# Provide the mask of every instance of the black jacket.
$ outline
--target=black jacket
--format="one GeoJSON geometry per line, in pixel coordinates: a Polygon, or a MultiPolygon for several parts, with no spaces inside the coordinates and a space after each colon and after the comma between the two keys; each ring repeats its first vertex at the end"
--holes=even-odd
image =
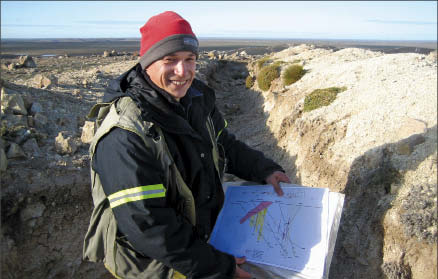
{"type": "MultiPolygon", "coordinates": [[[[221,130],[218,142],[223,148],[227,163],[227,172],[247,180],[262,182],[271,173],[282,168],[271,160],[265,158],[263,154],[250,148],[245,144],[237,140],[225,127],[225,122],[215,105],[214,91],[203,83],[195,79],[186,95],[178,103],[167,93],[153,84],[138,64],[137,65],[111,84],[105,94],[104,101],[109,101],[122,96],[130,96],[141,109],[143,119],[161,127],[167,144],[178,169],[195,198],[196,214],[196,228],[177,213],[169,196],[126,203],[113,209],[118,225],[120,240],[126,238],[139,255],[156,259],[184,274],[189,278],[225,278],[232,277],[235,271],[235,262],[233,257],[215,249],[206,242],[211,233],[224,199],[222,185],[212,159],[212,144],[205,124],[209,114],[212,118],[217,135],[221,130]]],[[[139,136],[126,130],[115,128],[99,141],[93,160],[93,169],[99,174],[106,196],[128,188],[163,183],[163,171],[159,169],[159,165],[147,150],[139,136]]]]}

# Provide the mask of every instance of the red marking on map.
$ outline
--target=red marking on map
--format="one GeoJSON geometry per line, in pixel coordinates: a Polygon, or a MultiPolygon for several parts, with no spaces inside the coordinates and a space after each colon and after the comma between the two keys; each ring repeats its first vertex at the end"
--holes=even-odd
{"type": "Polygon", "coordinates": [[[266,201],[262,202],[257,206],[253,209],[248,212],[244,217],[240,219],[240,224],[244,223],[244,222],[252,216],[256,214],[266,208],[272,204],[273,203],[269,201],[266,201]]]}

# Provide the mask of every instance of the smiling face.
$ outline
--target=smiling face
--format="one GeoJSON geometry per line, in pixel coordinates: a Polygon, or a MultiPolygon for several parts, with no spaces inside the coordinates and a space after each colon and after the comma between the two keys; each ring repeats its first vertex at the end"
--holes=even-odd
{"type": "Polygon", "coordinates": [[[167,92],[178,101],[186,94],[195,76],[196,64],[196,55],[189,51],[180,51],[165,56],[149,65],[146,69],[146,71],[153,83],[167,92]]]}

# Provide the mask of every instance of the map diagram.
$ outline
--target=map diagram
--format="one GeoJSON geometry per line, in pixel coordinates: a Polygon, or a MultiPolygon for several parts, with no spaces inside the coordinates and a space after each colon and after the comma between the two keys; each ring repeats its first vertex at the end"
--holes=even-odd
{"type": "Polygon", "coordinates": [[[247,261],[280,267],[310,275],[322,276],[327,248],[328,190],[323,188],[295,187],[283,187],[284,195],[280,197],[274,192],[272,186],[231,186],[227,188],[225,203],[213,232],[210,242],[217,249],[238,257],[246,256],[247,261]]]}

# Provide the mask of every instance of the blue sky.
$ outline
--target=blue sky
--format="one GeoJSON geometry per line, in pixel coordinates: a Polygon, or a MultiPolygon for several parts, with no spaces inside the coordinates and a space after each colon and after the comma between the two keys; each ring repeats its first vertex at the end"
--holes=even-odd
{"type": "Polygon", "coordinates": [[[328,39],[399,40],[437,40],[437,1],[325,1],[321,2],[313,1],[304,2],[298,1],[152,1],[145,2],[91,1],[30,1],[26,2],[12,1],[1,1],[1,38],[140,38],[139,29],[151,16],[167,10],[174,10],[190,22],[197,37],[255,38],[328,39]]]}

